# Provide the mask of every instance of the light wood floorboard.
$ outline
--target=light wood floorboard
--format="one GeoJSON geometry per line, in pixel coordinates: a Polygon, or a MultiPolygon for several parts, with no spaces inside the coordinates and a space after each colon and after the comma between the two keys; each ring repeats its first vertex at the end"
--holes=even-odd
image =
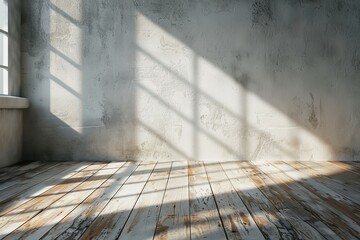
{"type": "Polygon", "coordinates": [[[251,162],[247,161],[227,162],[202,162],[198,161],[180,162],[66,162],[50,163],[36,162],[0,169],[0,239],[154,239],[158,240],[171,239],[177,240],[200,239],[360,239],[360,169],[358,163],[336,162],[293,162],[289,161],[267,162],[251,162]]]}

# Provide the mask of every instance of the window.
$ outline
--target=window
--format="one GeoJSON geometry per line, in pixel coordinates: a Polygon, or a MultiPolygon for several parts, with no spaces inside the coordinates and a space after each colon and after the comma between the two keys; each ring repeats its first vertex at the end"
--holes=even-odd
{"type": "Polygon", "coordinates": [[[8,0],[0,0],[0,94],[8,94],[8,66],[8,35],[9,37],[8,30],[8,0]]]}

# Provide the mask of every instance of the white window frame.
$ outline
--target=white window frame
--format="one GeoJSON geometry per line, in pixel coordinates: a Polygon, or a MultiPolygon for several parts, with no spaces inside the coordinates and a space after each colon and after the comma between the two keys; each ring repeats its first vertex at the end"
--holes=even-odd
{"type": "Polygon", "coordinates": [[[9,10],[7,0],[0,0],[0,13],[2,16],[5,12],[5,18],[1,19],[0,20],[0,45],[1,43],[0,50],[0,75],[1,73],[0,80],[0,94],[4,95],[8,95],[9,93],[9,80],[8,73],[9,67],[8,63],[9,63],[8,59],[9,53],[8,54],[9,48],[8,40],[9,36],[8,28],[9,22],[9,10]]]}
{"type": "Polygon", "coordinates": [[[0,112],[4,109],[23,109],[29,107],[29,103],[28,99],[16,96],[9,96],[12,94],[10,90],[11,78],[9,71],[12,66],[9,66],[9,61],[11,63],[9,57],[12,53],[8,51],[13,51],[9,47],[9,40],[10,36],[9,32],[11,32],[10,27],[12,23],[8,22],[11,20],[10,14],[10,10],[11,6],[13,0],[0,0],[0,38],[2,39],[0,42],[1,46],[0,53],[0,77],[2,77],[0,80],[0,112]],[[4,77],[4,81],[2,80],[4,77]]]}

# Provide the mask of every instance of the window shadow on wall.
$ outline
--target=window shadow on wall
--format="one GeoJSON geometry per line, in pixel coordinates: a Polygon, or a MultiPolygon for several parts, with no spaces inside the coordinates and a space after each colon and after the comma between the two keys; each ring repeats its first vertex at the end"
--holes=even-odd
{"type": "MultiPolygon", "coordinates": [[[[215,148],[223,149],[229,158],[248,159],[266,159],[268,155],[291,159],[326,159],[357,160],[359,152],[358,146],[360,139],[354,130],[359,127],[360,116],[356,106],[359,101],[359,85],[356,80],[359,75],[359,41],[357,12],[360,7],[357,3],[345,2],[334,2],[330,3],[321,1],[309,2],[277,3],[269,1],[240,1],[214,2],[172,1],[165,3],[158,1],[136,1],[137,5],[136,10],[144,16],[147,24],[156,26],[165,32],[160,38],[159,43],[152,47],[146,43],[146,38],[151,38],[152,33],[144,34],[136,51],[144,55],[167,74],[162,82],[158,80],[158,87],[168,81],[170,88],[181,84],[193,89],[193,109],[197,109],[191,119],[195,134],[192,142],[204,161],[205,152],[215,148]],[[184,71],[176,63],[176,59],[181,60],[181,54],[187,54],[180,48],[186,48],[192,51],[194,77],[184,71]],[[225,131],[229,127],[237,132],[238,136],[231,136],[225,131]],[[172,62],[165,56],[172,51],[177,51],[172,62]],[[236,100],[238,109],[233,107],[236,100]],[[208,141],[213,143],[201,144],[208,141]]],[[[147,91],[163,105],[177,114],[178,107],[167,99],[165,90],[152,92],[140,81],[139,85],[140,91],[147,91]]],[[[189,154],[195,158],[200,157],[195,154],[189,154]]],[[[222,155],[216,152],[218,158],[222,155]]]]}
{"type": "Polygon", "coordinates": [[[284,158],[291,159],[357,159],[359,138],[354,130],[358,128],[360,116],[356,109],[359,90],[356,80],[359,73],[357,24],[354,12],[357,6],[347,3],[336,5],[322,2],[274,3],[267,1],[240,2],[234,1],[208,3],[188,1],[172,1],[164,3],[157,1],[75,1],[70,4],[54,0],[23,3],[23,20],[24,96],[31,98],[32,106],[25,116],[24,158],[51,160],[170,160],[219,160],[284,158]]]}
{"type": "Polygon", "coordinates": [[[132,109],[134,109],[134,88],[131,87],[134,52],[127,44],[133,42],[133,17],[131,11],[125,11],[126,4],[116,2],[105,4],[94,1],[88,1],[84,5],[82,1],[67,2],[66,1],[36,1],[23,4],[23,30],[24,80],[23,94],[31,99],[31,109],[25,114],[24,159],[58,160],[124,160],[118,152],[131,151],[132,147],[126,142],[134,142],[132,109]],[[122,112],[129,114],[125,118],[121,118],[122,112]],[[112,41],[106,40],[109,34],[112,41]]]}

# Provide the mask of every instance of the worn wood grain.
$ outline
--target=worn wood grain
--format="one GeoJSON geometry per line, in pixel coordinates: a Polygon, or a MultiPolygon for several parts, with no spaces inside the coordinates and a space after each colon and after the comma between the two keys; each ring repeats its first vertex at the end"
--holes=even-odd
{"type": "Polygon", "coordinates": [[[120,189],[108,203],[95,220],[90,225],[84,233],[79,239],[116,239],[120,234],[132,210],[152,172],[156,164],[154,163],[147,163],[145,164],[141,164],[120,189]]]}
{"type": "MultiPolygon", "coordinates": [[[[267,175],[262,173],[255,165],[248,162],[243,162],[238,164],[253,181],[257,187],[269,200],[276,208],[281,214],[283,214],[292,226],[294,230],[300,238],[305,239],[324,239],[328,232],[332,232],[332,230],[326,227],[321,221],[309,212],[304,209],[297,201],[290,196],[283,190],[271,179],[267,175]],[[322,228],[316,228],[321,224],[322,228]],[[327,228],[325,232],[324,228],[327,228]]],[[[332,239],[341,239],[334,233],[332,233],[332,239]]],[[[329,239],[328,235],[326,239],[329,239]]]]}
{"type": "Polygon", "coordinates": [[[70,166],[62,166],[56,170],[60,170],[60,172],[38,184],[35,185],[26,190],[15,197],[12,200],[2,204],[0,208],[0,217],[11,211],[17,208],[23,204],[37,197],[41,194],[58,185],[88,166],[89,164],[82,163],[78,163],[70,166]],[[63,170],[61,173],[61,168],[63,170]]]}
{"type": "Polygon", "coordinates": [[[360,175],[359,169],[360,171],[360,167],[359,163],[351,162],[332,161],[331,161],[330,162],[326,162],[323,164],[333,165],[337,167],[338,168],[340,168],[349,172],[351,172],[355,174],[360,175]]]}
{"type": "Polygon", "coordinates": [[[172,163],[170,162],[166,163],[158,163],[145,187],[135,206],[134,207],[132,212],[118,239],[127,240],[135,240],[139,239],[148,240],[153,239],[159,214],[168,180],[169,175],[172,163]]]}
{"type": "MultiPolygon", "coordinates": [[[[50,169],[54,170],[57,168],[54,168],[60,165],[58,164],[44,164],[42,165],[29,171],[30,172],[25,173],[13,178],[9,181],[4,183],[3,186],[3,191],[0,192],[0,199],[1,199],[5,198],[4,197],[10,193],[13,193],[20,192],[34,185],[34,182],[39,182],[47,178],[49,174],[50,173],[48,173],[50,169]],[[9,187],[12,187],[7,190],[6,191],[4,190],[9,187]]],[[[1,200],[0,200],[0,204],[1,204],[1,200]]]]}
{"type": "Polygon", "coordinates": [[[13,186],[9,189],[0,193],[0,211],[2,211],[6,209],[13,204],[13,201],[20,197],[22,195],[26,192],[31,193],[33,188],[37,185],[48,179],[49,179],[55,175],[60,173],[64,171],[70,167],[70,165],[68,164],[59,164],[55,166],[57,167],[53,167],[35,176],[31,179],[20,183],[13,186]]]}
{"type": "Polygon", "coordinates": [[[222,165],[233,186],[249,210],[259,228],[267,239],[296,239],[297,237],[296,233],[291,226],[284,215],[279,212],[273,205],[260,191],[256,186],[254,182],[250,179],[240,167],[237,163],[233,162],[225,162],[227,163],[222,163],[222,165]]]}
{"type": "MultiPolygon", "coordinates": [[[[353,171],[357,170],[353,168],[347,169],[341,168],[334,164],[327,162],[320,162],[322,163],[317,163],[315,167],[313,163],[312,166],[314,169],[318,169],[322,172],[324,172],[323,176],[324,175],[325,175],[338,182],[345,185],[343,186],[347,188],[347,189],[356,191],[360,194],[360,175],[353,171]]],[[[360,173],[360,168],[359,171],[360,173]]]]}
{"type": "MultiPolygon", "coordinates": [[[[33,177],[32,172],[37,172],[36,168],[41,168],[45,163],[38,162],[34,162],[23,166],[8,168],[10,169],[2,170],[0,172],[0,191],[1,191],[18,183],[25,180],[26,179],[30,179],[33,177]]],[[[51,167],[51,165],[55,166],[57,164],[45,164],[50,167],[51,167]]]]}
{"type": "MultiPolygon", "coordinates": [[[[74,175],[66,180],[61,184],[57,185],[44,193],[37,197],[32,199],[19,207],[0,217],[0,239],[1,239],[11,233],[10,237],[16,238],[12,235],[15,234],[14,229],[20,236],[20,231],[16,229],[43,211],[49,206],[58,200],[94,174],[97,170],[89,170],[85,169],[80,172],[74,175]]],[[[103,166],[99,166],[100,170],[103,166]]]]}
{"type": "Polygon", "coordinates": [[[5,179],[0,184],[0,239],[157,239],[331,239],[359,239],[360,233],[359,218],[360,168],[353,163],[313,162],[241,162],[206,163],[200,162],[170,162],[166,163],[148,162],[140,163],[126,162],[65,162],[46,164],[40,162],[0,169],[0,178],[5,179]]]}
{"type": "Polygon", "coordinates": [[[154,239],[158,240],[173,239],[183,240],[190,239],[190,226],[189,211],[188,178],[188,173],[187,162],[173,162],[171,171],[161,209],[160,215],[156,226],[156,230],[155,234],[154,239]]]}
{"type": "Polygon", "coordinates": [[[132,163],[128,162],[123,166],[111,177],[102,185],[98,188],[87,198],[77,207],[69,214],[65,217],[45,235],[44,234],[43,239],[79,239],[82,234],[83,234],[104,208],[116,193],[122,186],[137,167],[138,167],[139,163],[132,163]]]}
{"type": "Polygon", "coordinates": [[[35,162],[34,162],[22,165],[17,165],[4,168],[1,168],[0,171],[0,182],[3,183],[13,178],[28,172],[41,166],[47,163],[37,161],[35,162]]]}
{"type": "Polygon", "coordinates": [[[321,183],[316,181],[309,176],[301,172],[295,168],[283,162],[279,162],[274,165],[281,170],[286,174],[323,200],[325,202],[337,209],[341,209],[342,213],[346,215],[358,224],[360,224],[360,206],[357,204],[342,196],[331,189],[325,186],[321,183]]]}
{"type": "Polygon", "coordinates": [[[212,192],[211,188],[208,181],[205,169],[202,162],[188,162],[189,186],[190,208],[191,235],[191,239],[226,239],[226,234],[224,230],[214,198],[212,192]]]}
{"type": "Polygon", "coordinates": [[[346,216],[344,216],[342,212],[330,206],[310,191],[302,186],[302,185],[287,175],[279,169],[268,163],[263,163],[261,164],[257,163],[256,166],[258,167],[265,173],[281,188],[285,191],[292,197],[298,201],[305,209],[321,219],[323,223],[327,225],[330,229],[343,239],[357,239],[355,238],[359,233],[359,226],[352,220],[346,216]]]}
{"type": "Polygon", "coordinates": [[[251,215],[233,187],[227,176],[219,163],[209,163],[204,165],[205,166],[210,184],[214,195],[225,230],[227,234],[228,239],[256,239],[260,240],[264,238],[261,232],[257,226],[251,215]]]}
{"type": "Polygon", "coordinates": [[[352,191],[352,188],[346,185],[345,183],[340,181],[336,181],[332,174],[328,175],[327,174],[324,170],[316,166],[309,162],[294,162],[292,163],[288,163],[289,165],[306,174],[312,178],[321,183],[325,186],[331,189],[335,192],[343,196],[353,202],[359,205],[360,203],[360,193],[356,191],[352,191]]]}
{"type": "Polygon", "coordinates": [[[42,211],[6,237],[5,239],[40,239],[45,234],[64,217],[75,208],[104,182],[117,171],[117,169],[124,163],[112,163],[108,164],[100,164],[96,170],[96,165],[91,165],[88,171],[92,172],[95,171],[93,175],[83,181],[72,190],[67,193],[52,204],[44,209],[42,211]]]}

